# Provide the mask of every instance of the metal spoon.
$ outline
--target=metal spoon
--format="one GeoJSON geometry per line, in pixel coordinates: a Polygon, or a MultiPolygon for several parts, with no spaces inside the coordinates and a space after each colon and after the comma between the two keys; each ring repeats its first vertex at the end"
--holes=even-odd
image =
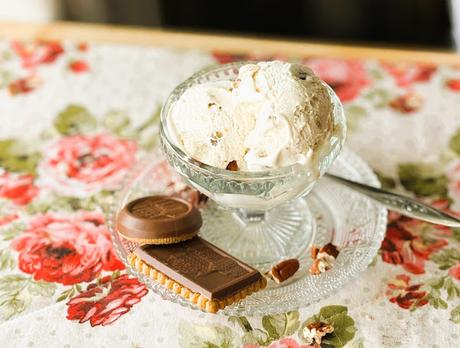
{"type": "Polygon", "coordinates": [[[395,211],[409,217],[437,224],[453,227],[460,227],[460,220],[439,210],[422,203],[414,199],[363,184],[330,174],[326,173],[326,177],[336,182],[344,185],[366,196],[383,205],[390,210],[395,211]]]}

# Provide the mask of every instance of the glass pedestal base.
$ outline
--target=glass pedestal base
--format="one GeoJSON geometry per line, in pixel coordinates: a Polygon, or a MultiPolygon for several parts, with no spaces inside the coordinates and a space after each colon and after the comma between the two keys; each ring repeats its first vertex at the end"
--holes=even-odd
{"type": "Polygon", "coordinates": [[[314,238],[315,232],[315,221],[304,198],[300,198],[266,212],[250,212],[242,210],[229,210],[219,207],[215,202],[209,202],[202,211],[204,224],[200,231],[200,235],[234,256],[261,270],[267,270],[275,263],[287,258],[297,258],[309,248],[314,238]]]}

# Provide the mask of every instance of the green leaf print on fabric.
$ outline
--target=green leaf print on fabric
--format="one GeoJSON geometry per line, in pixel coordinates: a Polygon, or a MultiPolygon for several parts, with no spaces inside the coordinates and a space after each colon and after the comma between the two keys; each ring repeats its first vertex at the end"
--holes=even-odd
{"type": "Polygon", "coordinates": [[[299,314],[296,310],[292,312],[290,312],[279,314],[269,315],[262,317],[262,326],[267,332],[269,336],[272,340],[276,340],[282,337],[289,336],[293,334],[298,329],[300,324],[299,319],[299,314]]]}
{"type": "Polygon", "coordinates": [[[0,249],[0,271],[11,270],[16,266],[16,262],[10,250],[5,248],[6,249],[0,249]]]}
{"type": "Polygon", "coordinates": [[[60,293],[56,300],[56,302],[60,302],[71,298],[75,296],[73,295],[79,294],[82,290],[82,286],[81,288],[80,284],[76,284],[60,293]]]}
{"type": "Polygon", "coordinates": [[[364,98],[368,100],[375,108],[382,108],[386,107],[390,99],[390,95],[389,92],[383,89],[373,89],[364,96],[364,98]]]}
{"type": "Polygon", "coordinates": [[[447,177],[443,174],[441,166],[423,163],[405,163],[403,164],[399,164],[398,169],[398,173],[401,183],[405,189],[414,193],[419,196],[432,196],[447,197],[447,177]]]}
{"type": "Polygon", "coordinates": [[[27,213],[32,215],[35,214],[45,213],[49,211],[62,211],[73,212],[79,210],[93,211],[95,210],[106,209],[112,202],[114,198],[114,191],[108,190],[104,190],[85,198],[78,198],[67,196],[62,196],[54,194],[49,194],[45,197],[41,199],[40,198],[31,203],[26,207],[27,213]]]}
{"type": "Polygon", "coordinates": [[[456,132],[451,138],[449,142],[449,147],[458,155],[460,155],[460,127],[456,132]]]}
{"type": "Polygon", "coordinates": [[[96,120],[85,107],[78,105],[69,105],[64,110],[59,113],[54,122],[54,126],[61,134],[66,135],[82,134],[86,134],[90,133],[94,131],[97,125],[97,121],[96,120]]]}
{"type": "Polygon", "coordinates": [[[147,120],[140,126],[133,131],[137,139],[140,146],[146,151],[150,151],[154,149],[157,145],[159,140],[158,133],[158,126],[160,121],[161,111],[161,107],[157,107],[153,112],[147,120]]]}
{"type": "Polygon", "coordinates": [[[450,248],[448,249],[444,249],[432,255],[431,254],[430,260],[436,263],[441,270],[446,270],[457,264],[460,260],[460,252],[458,249],[454,248],[450,248]]]}
{"type": "Polygon", "coordinates": [[[0,70],[0,89],[7,87],[9,83],[13,80],[13,76],[11,72],[6,70],[0,70]]]}
{"type": "Polygon", "coordinates": [[[31,279],[30,277],[26,277],[21,275],[7,275],[0,278],[0,312],[5,319],[9,319],[16,314],[24,311],[27,306],[30,302],[30,298],[24,291],[31,279]]]}
{"type": "Polygon", "coordinates": [[[444,285],[444,287],[446,290],[448,295],[447,300],[450,301],[456,298],[460,298],[460,287],[457,286],[450,277],[446,277],[444,285]]]}
{"type": "Polygon", "coordinates": [[[245,344],[250,344],[264,346],[268,345],[272,341],[269,335],[266,331],[259,329],[255,329],[253,330],[245,333],[242,337],[242,343],[245,344]]]}
{"type": "Polygon", "coordinates": [[[13,274],[0,277],[0,313],[6,320],[17,314],[25,310],[32,300],[32,296],[43,296],[50,297],[54,295],[56,288],[55,284],[42,281],[35,281],[30,277],[17,274],[13,274]]]}
{"type": "Polygon", "coordinates": [[[360,337],[358,338],[353,340],[350,344],[350,348],[365,348],[364,342],[364,338],[360,337]]]}
{"type": "Polygon", "coordinates": [[[186,348],[237,348],[241,347],[241,340],[237,336],[230,328],[222,326],[195,325],[186,321],[181,321],[179,324],[179,343],[181,347],[186,348]]]}
{"type": "Polygon", "coordinates": [[[448,302],[460,297],[460,289],[452,280],[449,275],[437,278],[433,278],[426,281],[423,289],[428,292],[427,300],[428,299],[430,305],[437,309],[446,309],[449,307],[448,302]],[[445,296],[447,293],[447,297],[445,296]]]}
{"type": "Polygon", "coordinates": [[[396,186],[396,181],[392,178],[384,175],[376,171],[374,171],[378,178],[381,184],[381,188],[387,190],[394,189],[396,186]]]}
{"type": "Polygon", "coordinates": [[[37,296],[50,297],[54,295],[56,289],[56,285],[57,284],[43,281],[34,281],[29,284],[29,285],[28,289],[30,294],[33,295],[37,296]]]}
{"type": "Polygon", "coordinates": [[[0,166],[11,172],[24,172],[32,174],[35,174],[37,164],[40,158],[40,153],[36,152],[36,149],[29,144],[19,140],[11,139],[0,140],[0,166]]]}
{"type": "Polygon", "coordinates": [[[450,314],[450,320],[455,323],[458,324],[460,324],[460,305],[459,305],[453,309],[450,314]]]}
{"type": "Polygon", "coordinates": [[[10,241],[16,237],[25,229],[25,225],[23,223],[19,222],[13,222],[7,227],[2,229],[0,233],[0,240],[6,241],[10,241]]]}
{"type": "Polygon", "coordinates": [[[119,136],[127,136],[126,133],[130,125],[130,120],[129,115],[123,112],[119,111],[110,111],[103,117],[103,124],[105,128],[109,130],[113,133],[119,136]]]}
{"type": "Polygon", "coordinates": [[[322,340],[322,344],[331,346],[337,348],[343,347],[348,342],[354,338],[356,332],[355,321],[349,316],[347,307],[338,305],[332,305],[321,308],[319,313],[307,319],[300,327],[298,334],[300,339],[304,342],[306,342],[303,336],[303,330],[307,325],[318,322],[323,322],[332,326],[335,330],[331,333],[326,335],[322,340]]]}

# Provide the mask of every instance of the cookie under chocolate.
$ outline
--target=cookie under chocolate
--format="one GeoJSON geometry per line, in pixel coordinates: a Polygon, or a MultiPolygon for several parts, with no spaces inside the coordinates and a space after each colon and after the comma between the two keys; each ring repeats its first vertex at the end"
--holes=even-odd
{"type": "Polygon", "coordinates": [[[204,310],[214,313],[218,310],[237,301],[266,286],[266,280],[257,270],[233,257],[200,237],[196,237],[190,240],[172,245],[145,245],[138,248],[128,258],[131,265],[156,281],[184,297],[204,310]]]}

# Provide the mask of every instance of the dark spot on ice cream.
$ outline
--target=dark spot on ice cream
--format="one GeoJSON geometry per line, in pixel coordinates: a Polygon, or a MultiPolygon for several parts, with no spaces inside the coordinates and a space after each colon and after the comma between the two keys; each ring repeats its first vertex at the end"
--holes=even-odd
{"type": "Polygon", "coordinates": [[[229,162],[226,168],[227,170],[234,171],[238,171],[239,169],[238,164],[237,166],[237,161],[233,160],[234,161],[229,162]]]}

